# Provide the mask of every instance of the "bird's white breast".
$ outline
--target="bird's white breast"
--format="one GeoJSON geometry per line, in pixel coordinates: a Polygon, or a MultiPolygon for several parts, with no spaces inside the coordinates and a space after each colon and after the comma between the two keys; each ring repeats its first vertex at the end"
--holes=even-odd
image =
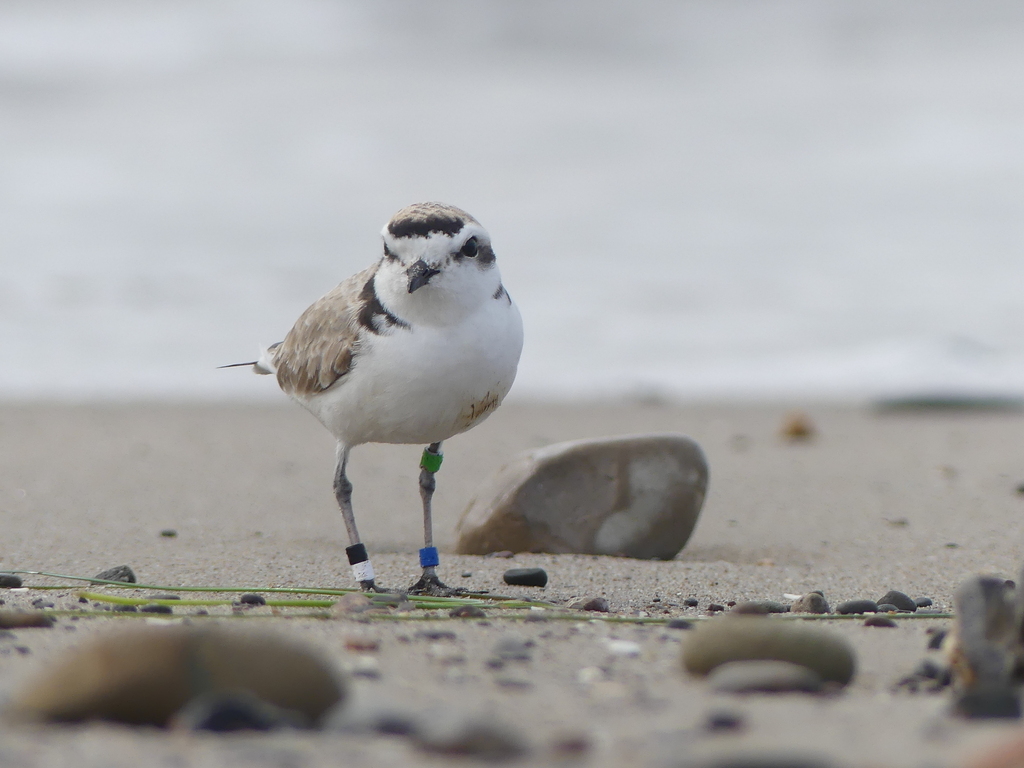
{"type": "Polygon", "coordinates": [[[500,404],[514,381],[523,341],[522,321],[517,308],[504,293],[497,299],[488,298],[477,310],[449,325],[414,324],[409,328],[395,328],[382,335],[365,335],[351,371],[333,386],[322,393],[298,399],[342,442],[350,446],[369,442],[430,444],[463,432],[484,418],[500,404]]]}

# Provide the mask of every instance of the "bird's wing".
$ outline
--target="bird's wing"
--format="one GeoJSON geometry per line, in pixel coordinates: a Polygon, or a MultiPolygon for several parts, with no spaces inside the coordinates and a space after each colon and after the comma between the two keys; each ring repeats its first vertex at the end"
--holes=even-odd
{"type": "Polygon", "coordinates": [[[312,305],[301,315],[283,341],[272,354],[280,388],[290,395],[303,396],[315,395],[329,388],[349,372],[358,353],[361,339],[365,331],[358,321],[363,302],[361,295],[376,273],[376,264],[346,279],[312,305]]]}

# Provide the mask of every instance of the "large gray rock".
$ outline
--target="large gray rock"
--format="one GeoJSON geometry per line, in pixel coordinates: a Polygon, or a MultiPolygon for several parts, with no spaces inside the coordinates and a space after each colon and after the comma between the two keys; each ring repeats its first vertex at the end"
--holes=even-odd
{"type": "Polygon", "coordinates": [[[501,469],[471,501],[459,524],[456,551],[463,554],[485,554],[496,551],[603,554],[649,559],[671,559],[684,547],[695,525],[705,497],[708,476],[706,459],[695,441],[678,434],[653,434],[573,441],[522,453],[501,469]]]}

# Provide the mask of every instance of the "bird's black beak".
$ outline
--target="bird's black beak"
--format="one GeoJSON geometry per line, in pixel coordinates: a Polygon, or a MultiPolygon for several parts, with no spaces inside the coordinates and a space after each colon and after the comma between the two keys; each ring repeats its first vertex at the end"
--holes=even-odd
{"type": "Polygon", "coordinates": [[[412,266],[407,269],[407,274],[409,278],[408,291],[410,294],[427,284],[434,275],[439,274],[440,270],[430,267],[422,260],[418,260],[412,266]]]}

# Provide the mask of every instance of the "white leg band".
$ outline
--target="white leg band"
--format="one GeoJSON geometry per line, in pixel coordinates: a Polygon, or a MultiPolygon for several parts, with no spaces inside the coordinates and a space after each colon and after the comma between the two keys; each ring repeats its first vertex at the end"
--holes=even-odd
{"type": "Polygon", "coordinates": [[[356,580],[361,582],[366,581],[371,581],[375,578],[372,566],[369,560],[367,560],[362,562],[354,564],[351,566],[353,574],[356,580]]]}

